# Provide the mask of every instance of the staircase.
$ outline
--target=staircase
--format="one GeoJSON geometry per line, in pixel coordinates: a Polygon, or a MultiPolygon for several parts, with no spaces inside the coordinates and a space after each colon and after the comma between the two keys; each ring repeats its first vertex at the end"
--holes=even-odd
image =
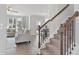
{"type": "MultiPolygon", "coordinates": [[[[70,52],[74,49],[75,43],[75,33],[74,35],[75,31],[75,18],[79,16],[79,12],[77,10],[72,16],[68,17],[68,18],[62,25],[61,23],[59,29],[58,29],[56,34],[54,34],[54,37],[48,38],[49,42],[47,43],[45,43],[45,47],[41,48],[42,44],[43,42],[44,44],[45,39],[42,43],[41,40],[41,35],[40,32],[41,34],[41,29],[48,23],[49,23],[50,20],[49,20],[44,24],[41,26],[40,25],[38,30],[39,34],[39,38],[38,49],[40,49],[40,55],[67,55],[72,53],[70,52]]],[[[69,5],[67,4],[65,7],[52,18],[51,21],[55,18],[66,9],[69,5]]]]}
{"type": "Polygon", "coordinates": [[[46,47],[40,50],[41,54],[44,55],[60,55],[60,40],[53,38],[51,38],[50,41],[50,43],[46,43],[46,47]]]}

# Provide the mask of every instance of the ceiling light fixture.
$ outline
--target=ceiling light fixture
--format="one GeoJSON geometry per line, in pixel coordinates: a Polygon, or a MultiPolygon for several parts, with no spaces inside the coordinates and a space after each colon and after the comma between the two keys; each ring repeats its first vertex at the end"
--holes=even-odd
{"type": "Polygon", "coordinates": [[[14,10],[13,9],[13,8],[9,6],[7,9],[7,11],[14,12],[14,13],[18,13],[18,11],[14,10]]]}

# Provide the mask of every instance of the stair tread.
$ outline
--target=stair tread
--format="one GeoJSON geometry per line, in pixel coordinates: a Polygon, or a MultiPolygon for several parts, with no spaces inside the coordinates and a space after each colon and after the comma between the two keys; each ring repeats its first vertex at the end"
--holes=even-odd
{"type": "Polygon", "coordinates": [[[57,46],[57,47],[60,46],[60,40],[53,38],[51,39],[50,40],[50,44],[57,46]]]}
{"type": "Polygon", "coordinates": [[[53,51],[54,49],[59,50],[59,47],[53,45],[49,43],[47,43],[48,46],[52,48],[53,48],[53,51]]]}
{"type": "Polygon", "coordinates": [[[41,54],[44,55],[57,55],[57,54],[53,52],[53,53],[48,50],[47,48],[43,48],[42,50],[41,48],[41,54]]]}
{"type": "Polygon", "coordinates": [[[47,44],[45,45],[47,45],[46,48],[51,52],[56,53],[54,54],[59,54],[60,52],[60,48],[56,46],[52,45],[49,43],[47,44]]]}
{"type": "Polygon", "coordinates": [[[41,54],[44,55],[50,55],[50,54],[46,48],[42,48],[44,49],[41,49],[41,54]]]}
{"type": "Polygon", "coordinates": [[[56,38],[55,38],[51,38],[51,40],[61,40],[56,38]]]}

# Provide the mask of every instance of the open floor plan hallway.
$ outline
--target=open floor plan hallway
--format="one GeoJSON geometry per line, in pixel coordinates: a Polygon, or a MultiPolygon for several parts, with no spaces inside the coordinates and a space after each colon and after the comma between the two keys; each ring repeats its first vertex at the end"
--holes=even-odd
{"type": "MultiPolygon", "coordinates": [[[[31,39],[33,40],[29,43],[30,42],[19,43],[15,45],[17,46],[13,47],[11,47],[12,46],[13,46],[12,43],[10,47],[10,48],[7,49],[6,55],[36,55],[37,54],[36,49],[37,51],[37,40],[35,38],[37,37],[33,36],[35,37],[31,39]]],[[[12,40],[13,38],[10,39],[9,37],[9,40],[12,40]]],[[[27,38],[26,37],[26,39],[27,39],[27,38]]]]}

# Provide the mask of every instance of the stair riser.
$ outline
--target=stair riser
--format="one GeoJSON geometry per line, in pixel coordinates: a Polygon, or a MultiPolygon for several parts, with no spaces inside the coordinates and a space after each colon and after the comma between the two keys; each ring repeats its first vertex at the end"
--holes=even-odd
{"type": "Polygon", "coordinates": [[[60,47],[60,41],[58,40],[59,41],[50,40],[50,44],[51,44],[57,47],[60,47]]]}
{"type": "Polygon", "coordinates": [[[53,50],[51,49],[56,50],[60,50],[60,47],[57,47],[52,45],[50,46],[51,45],[46,45],[47,49],[51,51],[53,50]]]}
{"type": "Polygon", "coordinates": [[[54,34],[54,38],[57,39],[59,39],[59,35],[58,34],[54,34]]]}
{"type": "Polygon", "coordinates": [[[60,30],[57,30],[57,33],[60,34],[60,30]]]}
{"type": "Polygon", "coordinates": [[[40,50],[41,55],[50,55],[48,52],[47,53],[45,49],[47,48],[44,48],[40,50]]]}
{"type": "Polygon", "coordinates": [[[48,45],[46,45],[46,47],[51,53],[56,54],[60,54],[60,48],[48,45]]]}

